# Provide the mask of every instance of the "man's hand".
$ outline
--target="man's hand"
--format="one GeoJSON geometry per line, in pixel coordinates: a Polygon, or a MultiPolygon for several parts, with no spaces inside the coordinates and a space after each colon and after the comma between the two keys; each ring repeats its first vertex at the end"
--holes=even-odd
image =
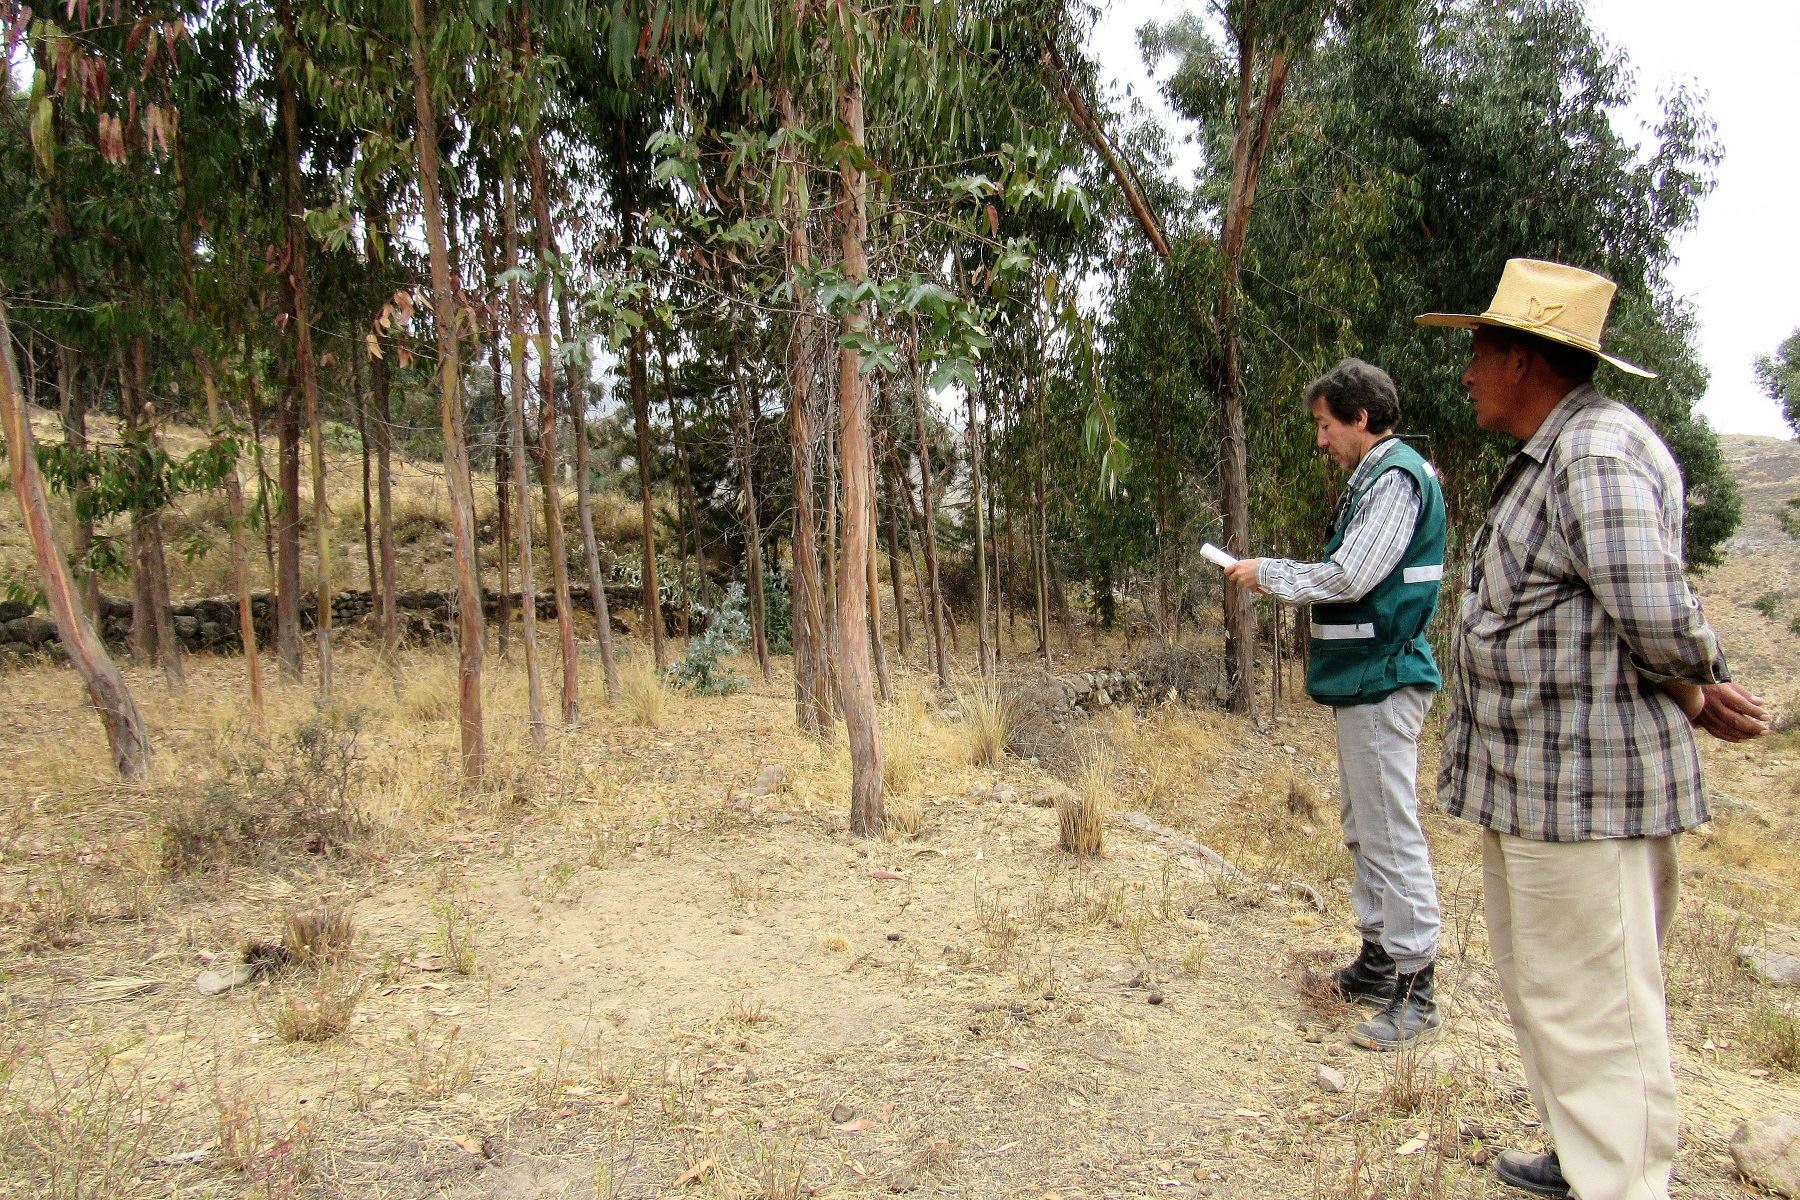
{"type": "Polygon", "coordinates": [[[1257,574],[1260,560],[1255,558],[1242,558],[1224,571],[1228,581],[1256,593],[1264,593],[1267,591],[1258,583],[1257,574]]]}
{"type": "Polygon", "coordinates": [[[1742,742],[1764,735],[1770,728],[1769,716],[1762,700],[1734,683],[1720,683],[1701,686],[1703,703],[1699,713],[1691,718],[1696,727],[1723,741],[1742,742]]]}

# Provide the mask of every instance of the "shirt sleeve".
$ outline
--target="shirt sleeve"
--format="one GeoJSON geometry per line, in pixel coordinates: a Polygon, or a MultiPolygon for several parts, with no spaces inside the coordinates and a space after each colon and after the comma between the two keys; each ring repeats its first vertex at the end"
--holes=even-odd
{"type": "Polygon", "coordinates": [[[1669,484],[1635,460],[1623,456],[1589,455],[1571,461],[1552,490],[1554,513],[1577,572],[1616,625],[1635,669],[1654,683],[1675,679],[1702,685],[1729,679],[1718,643],[1683,573],[1679,530],[1668,528],[1663,492],[1669,484]]]}
{"type": "Polygon", "coordinates": [[[1291,603],[1341,603],[1361,599],[1398,566],[1413,535],[1421,509],[1417,484],[1405,470],[1393,469],[1382,474],[1358,507],[1338,549],[1326,562],[1302,563],[1284,559],[1262,558],[1257,571],[1258,582],[1268,593],[1291,603]]]}

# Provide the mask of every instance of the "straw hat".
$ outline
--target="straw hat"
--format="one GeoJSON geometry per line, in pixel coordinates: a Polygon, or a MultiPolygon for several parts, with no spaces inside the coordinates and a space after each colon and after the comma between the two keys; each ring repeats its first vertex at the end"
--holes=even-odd
{"type": "Polygon", "coordinates": [[[1429,313],[1414,318],[1419,325],[1471,329],[1484,325],[1506,327],[1591,353],[1621,370],[1645,378],[1657,378],[1655,373],[1603,352],[1600,339],[1617,285],[1600,275],[1574,267],[1533,259],[1509,258],[1489,309],[1480,315],[1429,313]]]}

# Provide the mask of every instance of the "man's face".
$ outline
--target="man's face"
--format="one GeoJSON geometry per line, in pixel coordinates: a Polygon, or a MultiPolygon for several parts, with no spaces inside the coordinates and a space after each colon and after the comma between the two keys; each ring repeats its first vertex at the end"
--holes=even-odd
{"type": "Polygon", "coordinates": [[[1460,381],[1469,393],[1477,424],[1484,429],[1505,431],[1509,424],[1520,374],[1517,347],[1503,347],[1479,327],[1474,333],[1471,356],[1460,381]]]}
{"type": "Polygon", "coordinates": [[[1367,412],[1359,409],[1354,422],[1341,422],[1330,410],[1324,398],[1320,397],[1312,402],[1311,409],[1316,429],[1316,446],[1328,456],[1334,464],[1346,471],[1353,470],[1367,451],[1367,412]]]}

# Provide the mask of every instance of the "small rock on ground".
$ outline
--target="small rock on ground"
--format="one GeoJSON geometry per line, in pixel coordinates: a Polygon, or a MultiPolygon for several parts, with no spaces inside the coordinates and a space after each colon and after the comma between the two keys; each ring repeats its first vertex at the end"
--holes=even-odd
{"type": "Polygon", "coordinates": [[[1331,1094],[1343,1093],[1347,1086],[1347,1080],[1343,1073],[1336,1068],[1320,1063],[1315,1070],[1315,1082],[1321,1091],[1331,1094]]]}
{"type": "Polygon", "coordinates": [[[1765,981],[1772,984],[1791,986],[1800,985],[1800,956],[1753,946],[1739,946],[1736,951],[1739,958],[1746,968],[1765,981]]]}
{"type": "Polygon", "coordinates": [[[773,793],[785,790],[791,782],[791,777],[787,768],[778,764],[772,764],[764,767],[759,771],[750,789],[750,794],[755,797],[765,797],[773,793]]]}
{"type": "Polygon", "coordinates": [[[1730,1152],[1739,1171],[1750,1182],[1783,1196],[1800,1199],[1800,1117],[1781,1114],[1757,1117],[1740,1126],[1731,1139],[1730,1152]]]}
{"type": "Polygon", "coordinates": [[[196,988],[201,996],[218,996],[250,983],[255,977],[256,969],[248,963],[237,963],[229,970],[210,970],[202,972],[196,979],[196,988]]]}

